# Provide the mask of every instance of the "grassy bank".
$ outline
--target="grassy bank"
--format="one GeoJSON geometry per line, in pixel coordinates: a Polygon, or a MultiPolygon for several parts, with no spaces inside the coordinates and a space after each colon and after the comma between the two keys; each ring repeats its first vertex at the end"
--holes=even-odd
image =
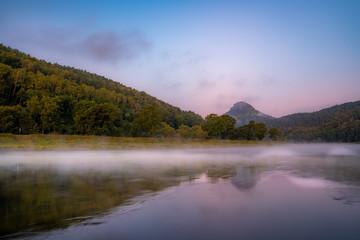
{"type": "Polygon", "coordinates": [[[158,148],[187,148],[210,147],[229,147],[242,146],[252,144],[271,144],[271,142],[261,142],[237,140],[197,139],[164,138],[142,138],[120,137],[89,136],[73,135],[24,135],[0,134],[0,149],[38,150],[47,149],[135,149],[158,148]]]}

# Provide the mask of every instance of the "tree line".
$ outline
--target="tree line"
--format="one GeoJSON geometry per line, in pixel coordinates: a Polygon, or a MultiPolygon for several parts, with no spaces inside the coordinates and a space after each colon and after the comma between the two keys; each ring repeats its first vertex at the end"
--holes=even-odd
{"type": "MultiPolygon", "coordinates": [[[[147,94],[125,86],[119,83],[85,71],[46,62],[35,58],[0,44],[0,132],[18,134],[50,134],[48,133],[118,136],[147,137],[215,138],[222,139],[236,139],[261,140],[265,138],[267,131],[265,124],[256,124],[252,122],[243,127],[235,128],[236,120],[228,115],[218,116],[212,113],[204,119],[199,115],[189,111],[184,111],[147,94]]],[[[279,139],[281,134],[271,129],[268,136],[272,139],[279,139]]]]}
{"type": "Polygon", "coordinates": [[[280,129],[283,133],[283,137],[285,140],[306,141],[335,142],[360,142],[360,101],[351,102],[338,105],[315,112],[311,113],[299,113],[286,116],[276,119],[265,121],[268,126],[272,126],[280,129]]]}
{"type": "Polygon", "coordinates": [[[264,123],[256,123],[253,121],[249,121],[249,124],[239,127],[235,127],[236,119],[228,115],[223,115],[219,116],[215,114],[209,114],[205,119],[205,121],[201,127],[208,133],[209,137],[213,138],[226,139],[251,140],[262,140],[266,137],[272,140],[277,140],[281,139],[282,135],[281,131],[276,128],[270,128],[269,131],[264,123]]]}
{"type": "Polygon", "coordinates": [[[50,63],[37,59],[11,48],[0,45],[0,132],[23,134],[43,133],[103,135],[116,136],[151,136],[155,134],[154,130],[158,131],[157,127],[162,126],[166,130],[169,126],[176,130],[182,125],[191,127],[202,124],[203,120],[201,116],[190,111],[184,111],[147,94],[125,86],[119,83],[85,71],[50,63]],[[152,116],[160,123],[149,129],[143,121],[143,115],[154,111],[157,113],[152,116]]]}

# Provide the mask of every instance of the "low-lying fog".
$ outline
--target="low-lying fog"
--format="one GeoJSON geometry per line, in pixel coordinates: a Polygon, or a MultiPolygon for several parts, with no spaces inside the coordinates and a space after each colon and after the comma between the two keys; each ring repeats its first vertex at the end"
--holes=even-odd
{"type": "Polygon", "coordinates": [[[232,148],[175,149],[130,150],[46,151],[0,151],[0,236],[8,238],[87,239],[91,238],[112,239],[122,236],[133,239],[234,239],[241,235],[243,239],[281,238],[286,239],[306,239],[314,237],[318,239],[358,239],[360,232],[360,144],[289,144],[272,146],[252,146],[232,148]]]}
{"type": "Polygon", "coordinates": [[[294,144],[292,145],[266,146],[240,147],[238,148],[215,148],[193,149],[164,149],[142,150],[92,150],[44,151],[4,151],[0,152],[0,166],[16,166],[21,168],[23,165],[36,167],[37,166],[51,166],[55,167],[59,170],[79,170],[86,169],[107,170],[122,169],[133,166],[156,167],[203,163],[220,164],[232,164],[236,163],[251,164],[261,163],[278,164],[293,164],[294,162],[301,161],[309,157],[315,157],[330,160],[335,157],[354,158],[360,158],[360,145],[356,144],[294,144]]]}

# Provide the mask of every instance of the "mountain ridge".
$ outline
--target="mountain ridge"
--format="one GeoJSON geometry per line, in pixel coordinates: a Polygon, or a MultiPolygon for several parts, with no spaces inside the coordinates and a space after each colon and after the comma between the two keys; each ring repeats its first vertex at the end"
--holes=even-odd
{"type": "Polygon", "coordinates": [[[263,113],[260,112],[254,108],[249,104],[245,102],[238,102],[226,113],[237,120],[237,126],[246,125],[248,120],[251,120],[257,123],[263,122],[268,128],[274,127],[280,129],[283,133],[284,140],[309,141],[331,141],[354,142],[360,142],[360,101],[355,101],[336,105],[313,112],[297,113],[286,115],[278,118],[272,117],[261,117],[263,113]],[[234,110],[238,110],[239,111],[234,113],[234,110]],[[235,106],[242,106],[239,108],[235,106]]]}

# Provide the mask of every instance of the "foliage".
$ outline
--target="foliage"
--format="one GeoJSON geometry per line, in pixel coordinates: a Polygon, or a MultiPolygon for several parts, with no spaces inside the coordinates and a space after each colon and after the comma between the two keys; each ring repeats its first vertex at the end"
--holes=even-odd
{"type": "Polygon", "coordinates": [[[232,138],[232,136],[235,130],[235,126],[236,120],[230,116],[226,115],[219,116],[215,114],[209,114],[205,119],[205,121],[202,126],[202,129],[208,132],[209,137],[216,138],[232,138]]]}
{"type": "Polygon", "coordinates": [[[88,134],[118,136],[153,136],[163,122],[175,130],[182,124],[191,127],[202,124],[203,120],[201,116],[189,111],[183,111],[143,92],[138,91],[106,78],[77,69],[48,63],[25,54],[0,44],[0,109],[1,113],[0,120],[3,124],[0,128],[0,132],[13,133],[33,133],[88,134]],[[150,105],[152,110],[155,115],[146,115],[150,105]]]}
{"type": "Polygon", "coordinates": [[[133,123],[134,125],[134,135],[137,136],[152,136],[161,126],[162,115],[161,114],[155,107],[151,106],[146,106],[148,107],[145,107],[134,121],[133,123]]]}
{"type": "Polygon", "coordinates": [[[177,131],[178,135],[183,138],[191,138],[192,136],[191,128],[185,125],[181,125],[177,131]]]}
{"type": "Polygon", "coordinates": [[[269,132],[268,130],[269,136],[270,139],[275,141],[276,140],[282,139],[281,138],[282,134],[281,133],[277,128],[270,128],[269,132]]]}
{"type": "Polygon", "coordinates": [[[176,130],[166,123],[162,121],[161,126],[158,130],[156,135],[160,137],[175,137],[176,135],[176,130]]]}
{"type": "Polygon", "coordinates": [[[192,138],[203,139],[208,138],[208,133],[204,131],[200,125],[196,125],[191,128],[191,136],[192,138]]]}
{"type": "Polygon", "coordinates": [[[263,123],[257,123],[257,124],[253,121],[249,121],[249,124],[247,125],[242,126],[238,127],[236,132],[237,134],[237,136],[235,136],[239,139],[254,140],[263,140],[265,137],[267,133],[267,129],[265,124],[263,123]]]}
{"type": "Polygon", "coordinates": [[[102,104],[95,104],[91,106],[83,111],[78,111],[74,119],[77,133],[91,135],[110,135],[117,136],[117,131],[120,126],[121,122],[121,112],[115,105],[108,103],[104,103],[102,104]]]}
{"type": "MultiPolygon", "coordinates": [[[[235,129],[236,120],[230,116],[226,115],[219,116],[215,114],[209,114],[205,119],[205,121],[202,127],[208,134],[209,138],[235,139],[250,140],[262,140],[266,137],[267,133],[267,126],[263,123],[255,123],[254,121],[250,121],[248,125],[241,126],[235,129]]],[[[280,131],[276,129],[280,134],[280,131]]]]}
{"type": "Polygon", "coordinates": [[[286,116],[266,122],[268,126],[279,128],[283,133],[283,138],[286,140],[309,141],[319,141],[342,142],[360,142],[360,101],[357,101],[334,106],[323,110],[311,113],[299,113],[286,116]]]}
{"type": "Polygon", "coordinates": [[[23,132],[24,130],[22,129],[30,129],[32,124],[31,119],[23,107],[22,107],[18,105],[16,106],[0,106],[0,132],[6,132],[10,133],[19,134],[23,132]]]}
{"type": "Polygon", "coordinates": [[[260,140],[264,139],[266,135],[268,132],[267,133],[267,128],[265,124],[263,123],[258,123],[258,125],[257,123],[255,127],[256,131],[256,137],[259,141],[260,140]]]}

